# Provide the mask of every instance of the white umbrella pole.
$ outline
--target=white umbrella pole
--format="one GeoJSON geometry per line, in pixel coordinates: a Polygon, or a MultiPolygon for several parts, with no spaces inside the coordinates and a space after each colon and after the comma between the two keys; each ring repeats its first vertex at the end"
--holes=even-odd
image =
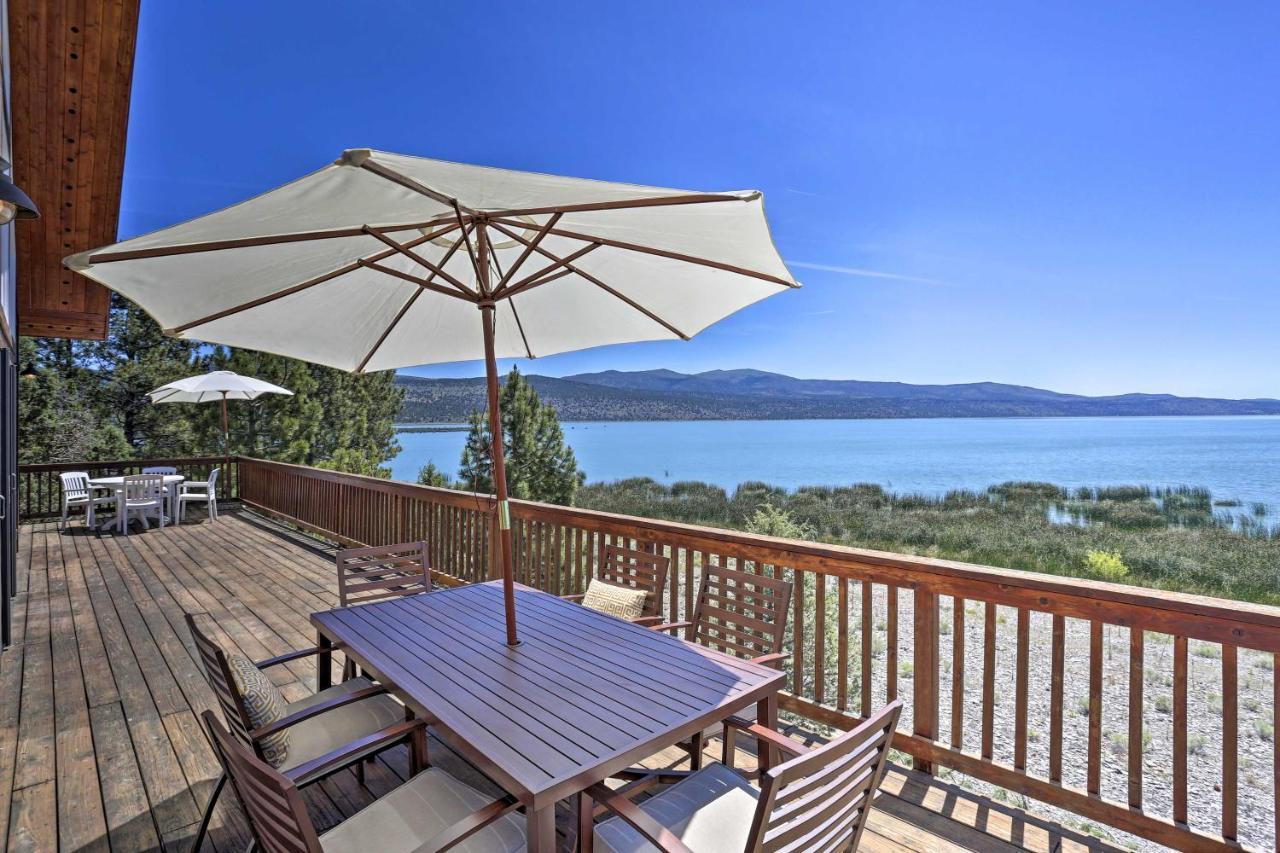
{"type": "Polygon", "coordinates": [[[229,431],[227,405],[227,391],[222,391],[221,406],[222,424],[224,436],[224,457],[229,458],[229,431]]]}

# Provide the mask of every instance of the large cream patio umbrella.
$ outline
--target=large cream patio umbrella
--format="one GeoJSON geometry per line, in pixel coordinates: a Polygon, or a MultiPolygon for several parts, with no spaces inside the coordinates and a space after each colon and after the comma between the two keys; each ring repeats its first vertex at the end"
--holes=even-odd
{"type": "Polygon", "coordinates": [[[232,207],[146,235],[66,258],[65,265],[135,301],[171,335],[274,353],[357,372],[484,358],[508,642],[517,643],[509,523],[496,358],[534,357],[616,343],[689,338],[727,315],[796,284],[772,243],[759,191],[704,193],[510,171],[354,148],[316,172],[232,207]]]}
{"type": "Polygon", "coordinates": [[[148,396],[153,404],[166,403],[196,403],[221,401],[221,418],[224,442],[224,454],[229,455],[229,429],[227,400],[253,400],[264,394],[279,394],[292,396],[292,392],[280,386],[251,377],[246,377],[230,371],[213,371],[206,374],[186,378],[169,383],[149,392],[148,396]]]}

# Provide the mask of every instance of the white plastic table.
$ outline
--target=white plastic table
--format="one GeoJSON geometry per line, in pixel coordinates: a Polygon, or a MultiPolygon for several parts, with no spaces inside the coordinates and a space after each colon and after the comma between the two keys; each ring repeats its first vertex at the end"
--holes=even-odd
{"type": "MultiPolygon", "coordinates": [[[[104,529],[111,524],[117,523],[121,515],[119,504],[122,497],[125,476],[91,477],[88,482],[91,488],[114,491],[117,501],[117,515],[102,522],[98,525],[98,529],[104,529]]],[[[176,511],[177,485],[185,481],[185,475],[163,475],[163,484],[169,491],[169,505],[166,520],[173,520],[177,518],[176,511]]]]}

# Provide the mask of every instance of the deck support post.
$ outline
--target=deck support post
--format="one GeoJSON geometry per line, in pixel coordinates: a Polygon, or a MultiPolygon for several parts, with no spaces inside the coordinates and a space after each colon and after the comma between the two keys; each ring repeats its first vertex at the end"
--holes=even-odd
{"type": "MultiPolygon", "coordinates": [[[[932,590],[916,586],[914,590],[914,617],[913,706],[913,734],[931,741],[937,740],[938,731],[939,661],[939,626],[937,593],[932,590]]],[[[913,757],[913,769],[932,775],[934,763],[913,757]]]]}

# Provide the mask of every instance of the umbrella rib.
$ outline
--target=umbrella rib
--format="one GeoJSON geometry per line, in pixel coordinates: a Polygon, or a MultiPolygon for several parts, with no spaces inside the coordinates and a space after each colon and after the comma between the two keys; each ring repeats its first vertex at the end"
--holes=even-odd
{"type": "MultiPolygon", "coordinates": [[[[179,244],[132,250],[96,253],[89,256],[89,263],[94,264],[196,253],[288,243],[363,236],[365,232],[363,226],[358,227],[251,237],[194,243],[179,244]]],[[[443,222],[439,217],[425,222],[380,226],[383,231],[398,231],[420,229],[443,222]]]]}
{"type": "MultiPolygon", "coordinates": [[[[572,264],[564,264],[565,269],[576,274],[600,288],[671,332],[683,340],[689,340],[690,336],[686,334],[669,322],[662,318],[633,299],[619,292],[591,274],[572,264]]],[[[496,229],[510,238],[527,244],[529,241],[512,231],[496,223],[489,223],[496,229]]],[[[535,247],[535,251],[554,261],[558,262],[563,260],[540,246],[535,247]]]]}
{"type": "Polygon", "coordinates": [[[599,243],[592,243],[544,267],[527,277],[505,289],[498,290],[495,294],[495,298],[507,298],[519,292],[544,283],[550,279],[543,280],[545,275],[565,267],[582,256],[600,247],[599,243]]]}
{"type": "Polygon", "coordinates": [[[383,266],[375,261],[361,259],[356,262],[359,266],[410,282],[423,289],[464,301],[473,303],[477,300],[459,293],[454,289],[437,285],[430,281],[406,272],[383,266]]]}
{"type": "Polygon", "coordinates": [[[455,210],[465,210],[467,214],[473,215],[475,211],[459,202],[456,198],[437,191],[408,176],[374,161],[366,158],[359,166],[387,180],[425,196],[455,210]]]}
{"type": "MultiPolygon", "coordinates": [[[[649,254],[698,265],[705,266],[767,281],[792,288],[801,286],[792,281],[766,273],[700,257],[657,248],[569,230],[551,228],[549,234],[577,240],[599,243],[603,245],[630,251],[649,254]]],[[[518,226],[519,223],[503,220],[496,220],[506,225],[518,226]]]]}
{"type": "Polygon", "coordinates": [[[690,193],[677,195],[613,201],[589,202],[577,204],[500,210],[490,211],[488,215],[495,218],[550,213],[564,213],[615,210],[642,207],[665,206],[736,201],[751,201],[761,196],[757,191],[745,196],[709,193],[690,193]]]}
{"type": "MultiPolygon", "coordinates": [[[[536,358],[530,347],[521,321],[513,302],[509,298],[507,302],[511,309],[528,358],[532,359],[536,358]]],[[[490,259],[500,279],[505,281],[506,276],[502,269],[496,253],[490,253],[490,259]]],[[[498,290],[495,288],[495,295],[498,290]]]]}
{"type": "MultiPolygon", "coordinates": [[[[431,275],[427,280],[429,281],[437,275],[444,280],[458,289],[470,298],[478,298],[478,294],[459,280],[442,269],[444,265],[452,254],[452,248],[449,254],[444,257],[438,266],[425,259],[418,253],[382,233],[379,229],[370,226],[366,226],[368,233],[406,257],[430,271],[431,275]]],[[[459,244],[455,241],[454,248],[459,244]]]]}
{"type": "Polygon", "coordinates": [[[501,278],[494,292],[501,292],[509,282],[510,279],[525,262],[533,251],[534,247],[539,244],[547,234],[549,229],[554,227],[563,215],[561,212],[557,212],[542,226],[534,237],[531,245],[526,245],[522,252],[514,264],[501,278]]]}
{"type": "Polygon", "coordinates": [[[366,366],[419,297],[425,292],[426,288],[419,288],[410,295],[391,322],[382,333],[373,346],[359,363],[354,372],[363,373],[366,366]]]}
{"type": "MultiPolygon", "coordinates": [[[[343,266],[281,290],[205,316],[165,331],[169,335],[180,334],[192,328],[266,304],[355,271],[360,268],[360,260],[381,261],[396,254],[395,250],[387,249],[370,256],[356,260],[343,266]]],[[[436,237],[452,231],[458,226],[451,224],[444,228],[419,237],[404,245],[411,248],[436,237]]]]}

